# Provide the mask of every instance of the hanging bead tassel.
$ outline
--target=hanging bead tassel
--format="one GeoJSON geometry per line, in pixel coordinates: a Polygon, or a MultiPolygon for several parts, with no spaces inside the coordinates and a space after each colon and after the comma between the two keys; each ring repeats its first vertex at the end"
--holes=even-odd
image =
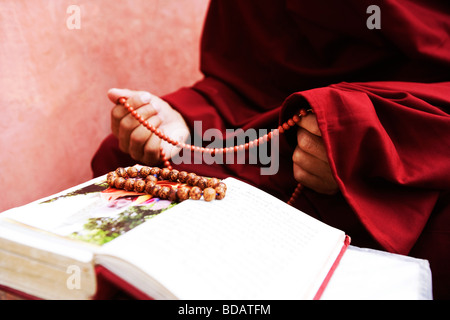
{"type": "Polygon", "coordinates": [[[287,203],[292,206],[295,203],[302,191],[303,187],[299,182],[293,193],[291,197],[287,203]]]}

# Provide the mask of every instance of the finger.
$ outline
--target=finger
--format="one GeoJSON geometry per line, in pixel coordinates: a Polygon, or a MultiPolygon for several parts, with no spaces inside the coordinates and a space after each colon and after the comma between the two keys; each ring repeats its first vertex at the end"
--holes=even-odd
{"type": "Polygon", "coordinates": [[[126,89],[122,89],[112,88],[108,90],[107,95],[111,102],[115,103],[116,104],[118,103],[118,99],[122,97],[128,98],[132,96],[134,92],[132,90],[126,89]]]}
{"type": "Polygon", "coordinates": [[[117,137],[119,136],[119,132],[120,122],[123,117],[128,114],[128,113],[123,106],[119,105],[115,105],[111,111],[110,117],[111,119],[110,124],[111,122],[111,128],[113,135],[117,137]]]}
{"type": "Polygon", "coordinates": [[[152,96],[150,93],[143,91],[141,92],[137,92],[127,99],[128,104],[136,110],[145,105],[149,104],[152,98],[152,96]]]}
{"type": "MultiPolygon", "coordinates": [[[[156,153],[155,157],[159,155],[159,150],[151,148],[150,149],[146,147],[148,140],[153,138],[153,140],[160,138],[144,127],[143,125],[136,127],[133,131],[130,136],[129,148],[128,152],[133,159],[140,161],[147,158],[145,158],[145,152],[149,151],[150,152],[156,153]]],[[[158,116],[153,116],[146,121],[150,124],[156,128],[160,127],[161,121],[158,116]]],[[[149,158],[152,159],[152,157],[149,158]]]]}
{"type": "MultiPolygon", "coordinates": [[[[127,103],[135,109],[140,109],[139,113],[143,116],[141,107],[148,104],[151,100],[153,98],[151,94],[147,92],[132,91],[127,89],[111,89],[108,93],[110,99],[114,99],[123,94],[132,95],[127,99],[127,103]]],[[[122,118],[128,115],[129,111],[120,104],[116,104],[111,111],[111,125],[112,131],[115,136],[118,136],[119,132],[118,132],[122,118]]],[[[131,117],[128,118],[127,122],[131,121],[131,117]]],[[[138,125],[134,121],[134,126],[138,125]]]]}
{"type": "MultiPolygon", "coordinates": [[[[119,142],[119,147],[122,151],[127,152],[129,151],[129,146],[131,133],[138,127],[141,126],[147,130],[147,129],[140,124],[140,122],[135,119],[131,114],[127,114],[119,120],[113,118],[112,121],[117,128],[112,129],[117,131],[117,135],[119,142]]],[[[155,116],[156,112],[150,105],[140,108],[139,113],[142,117],[148,121],[151,117],[155,116]]]]}
{"type": "Polygon", "coordinates": [[[324,144],[322,138],[310,132],[303,128],[299,128],[297,132],[297,143],[299,148],[308,153],[319,159],[328,163],[328,158],[324,144]]]}
{"type": "Polygon", "coordinates": [[[337,185],[335,182],[331,183],[328,182],[315,175],[312,174],[301,167],[295,164],[294,165],[294,177],[296,181],[300,183],[304,186],[309,188],[319,193],[331,195],[339,191],[337,185]]]}
{"type": "Polygon", "coordinates": [[[144,147],[143,152],[144,150],[142,161],[146,164],[150,165],[154,165],[158,164],[161,160],[160,155],[160,149],[162,140],[157,136],[153,133],[150,138],[151,139],[148,139],[144,147]]]}
{"type": "MultiPolygon", "coordinates": [[[[120,105],[116,105],[111,111],[111,129],[113,133],[118,139],[120,135],[122,138],[126,138],[126,136],[140,124],[139,121],[134,118],[124,107],[120,105]]],[[[145,119],[147,119],[156,114],[153,108],[149,105],[139,110],[139,114],[145,119]]]]}
{"type": "Polygon", "coordinates": [[[292,157],[293,163],[312,174],[322,178],[329,181],[333,178],[332,174],[331,169],[328,163],[322,160],[321,160],[297,147],[294,152],[292,157]]]}
{"type": "Polygon", "coordinates": [[[299,120],[296,124],[317,136],[321,136],[321,133],[318,125],[316,116],[313,114],[309,114],[305,116],[300,118],[300,122],[299,120]]]}
{"type": "MultiPolygon", "coordinates": [[[[112,122],[113,121],[117,121],[119,122],[125,116],[130,114],[130,112],[120,104],[116,104],[111,111],[112,122]]],[[[137,105],[141,104],[141,100],[131,98],[127,100],[130,101],[130,105],[132,104],[131,103],[137,106],[132,108],[136,109],[140,109],[138,111],[141,116],[143,116],[144,112],[148,112],[148,110],[146,110],[142,107],[137,105]]],[[[144,107],[152,111],[152,114],[156,114],[156,109],[151,105],[146,104],[144,107]]],[[[132,115],[131,118],[135,118],[132,115]]]]}

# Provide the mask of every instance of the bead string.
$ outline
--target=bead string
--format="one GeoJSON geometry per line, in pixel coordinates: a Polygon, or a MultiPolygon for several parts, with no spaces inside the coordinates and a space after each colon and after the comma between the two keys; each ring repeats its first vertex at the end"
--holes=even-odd
{"type": "Polygon", "coordinates": [[[215,199],[220,200],[224,198],[226,193],[227,187],[225,183],[216,178],[208,178],[199,176],[194,173],[165,168],[143,166],[140,168],[136,166],[125,168],[120,167],[113,171],[107,173],[107,182],[110,187],[140,193],[145,193],[164,200],[179,202],[189,199],[198,200],[203,196],[204,200],[208,202],[215,199]]]}
{"type": "MultiPolygon", "coordinates": [[[[295,115],[284,123],[280,125],[275,129],[261,137],[241,145],[233,146],[235,147],[217,148],[205,148],[192,145],[177,141],[167,136],[163,132],[156,128],[143,118],[127,101],[125,97],[118,98],[118,103],[122,105],[137,121],[150,131],[161,139],[172,145],[182,149],[186,149],[192,152],[208,153],[212,155],[223,153],[237,153],[238,151],[247,150],[256,147],[261,144],[270,141],[273,137],[283,133],[292,127],[310,112],[313,113],[312,109],[301,109],[298,114],[295,115]]],[[[299,182],[291,197],[287,202],[289,205],[293,205],[303,189],[304,188],[299,182]]],[[[160,155],[166,168],[172,169],[170,162],[161,148],[160,155]]]]}

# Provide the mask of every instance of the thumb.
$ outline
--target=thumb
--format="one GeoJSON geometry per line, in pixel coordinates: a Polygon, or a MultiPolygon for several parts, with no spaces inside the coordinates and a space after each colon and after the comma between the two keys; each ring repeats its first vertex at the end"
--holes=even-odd
{"type": "Polygon", "coordinates": [[[114,104],[118,103],[118,99],[122,97],[128,98],[133,94],[131,90],[127,89],[123,89],[111,88],[110,90],[109,88],[107,95],[111,102],[116,103],[114,104]]]}
{"type": "MultiPolygon", "coordinates": [[[[176,141],[183,143],[185,143],[188,139],[190,135],[189,131],[185,130],[181,127],[169,132],[169,136],[176,141]]],[[[182,149],[180,147],[172,145],[167,142],[163,140],[161,142],[161,147],[168,159],[169,158],[170,159],[179,154],[182,149]]]]}
{"type": "Polygon", "coordinates": [[[109,92],[107,93],[108,97],[111,101],[112,102],[116,104],[118,103],[118,99],[122,97],[127,98],[127,99],[133,97],[132,101],[133,105],[140,106],[140,105],[149,103],[152,97],[151,94],[145,91],[138,91],[126,89],[121,89],[113,88],[107,91],[109,92]]]}

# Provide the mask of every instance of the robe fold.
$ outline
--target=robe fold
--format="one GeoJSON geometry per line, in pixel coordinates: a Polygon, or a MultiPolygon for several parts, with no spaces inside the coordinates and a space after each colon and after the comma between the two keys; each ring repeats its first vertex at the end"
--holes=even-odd
{"type": "MultiPolygon", "coordinates": [[[[206,17],[201,46],[201,69],[205,78],[190,87],[186,87],[162,97],[183,115],[193,135],[202,137],[206,130],[216,127],[225,134],[225,129],[273,129],[303,107],[311,107],[317,117],[332,171],[340,189],[338,195],[328,196],[305,189],[296,204],[299,209],[325,222],[341,229],[351,236],[353,244],[428,259],[431,265],[435,298],[450,298],[450,5],[445,1],[369,1],[357,0],[335,1],[269,1],[212,0],[206,17]],[[379,5],[381,16],[381,29],[369,29],[365,23],[370,16],[365,10],[372,4],[379,5]],[[202,120],[201,129],[194,127],[194,122],[202,120]]],[[[279,137],[278,173],[274,175],[261,175],[261,164],[181,164],[173,167],[219,178],[233,176],[257,186],[287,202],[296,185],[293,175],[292,155],[296,144],[294,131],[279,137]]],[[[131,165],[136,162],[118,149],[116,139],[110,135],[101,145],[92,162],[94,175],[100,175],[121,166],[131,165]]]]}

